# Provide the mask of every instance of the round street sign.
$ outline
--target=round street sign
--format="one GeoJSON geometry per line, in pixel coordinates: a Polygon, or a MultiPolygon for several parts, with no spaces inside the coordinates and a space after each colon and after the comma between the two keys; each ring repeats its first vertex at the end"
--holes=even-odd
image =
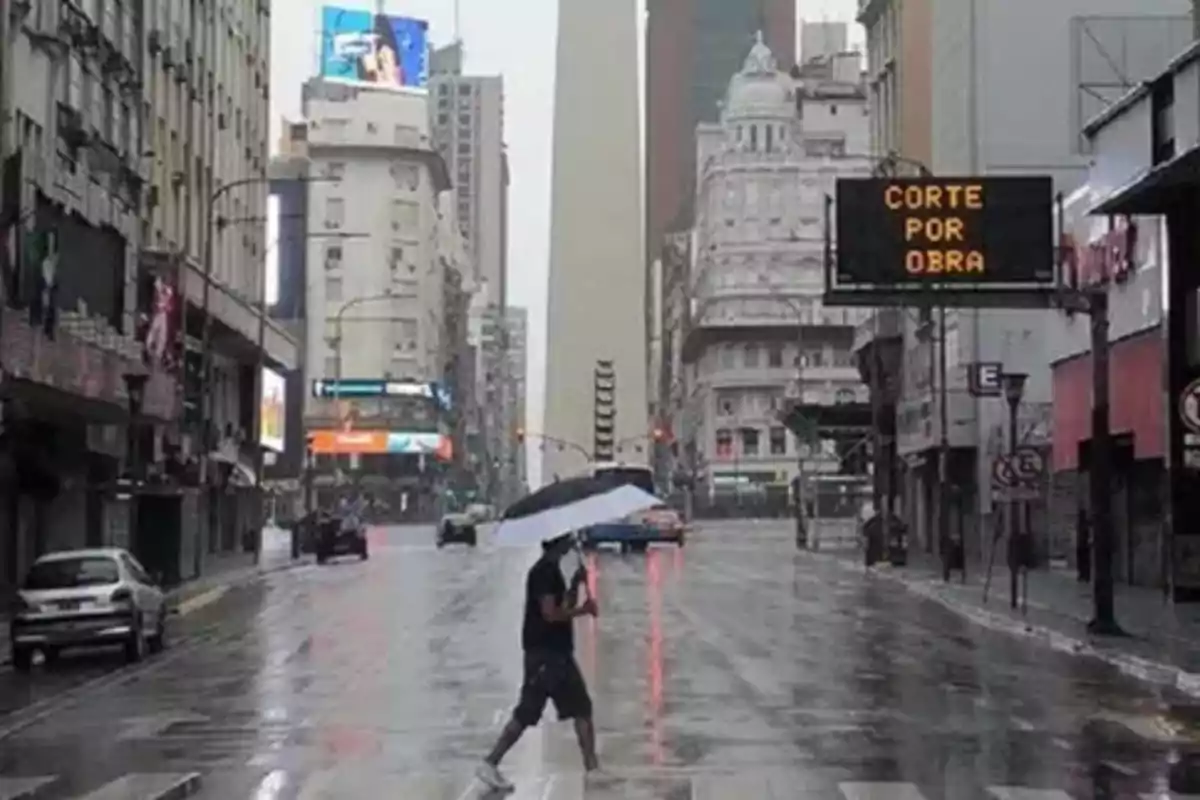
{"type": "Polygon", "coordinates": [[[1181,394],[1179,401],[1179,413],[1181,421],[1190,432],[1200,434],[1200,378],[1190,382],[1181,394]]]}

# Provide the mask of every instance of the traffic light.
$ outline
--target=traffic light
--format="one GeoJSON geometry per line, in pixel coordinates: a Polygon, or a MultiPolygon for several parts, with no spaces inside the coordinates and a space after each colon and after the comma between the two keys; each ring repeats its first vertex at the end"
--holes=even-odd
{"type": "Polygon", "coordinates": [[[616,377],[614,362],[610,360],[598,360],[594,372],[594,437],[593,458],[597,461],[614,461],[616,445],[615,438],[616,427],[615,423],[616,411],[615,407],[616,377]]]}
{"type": "Polygon", "coordinates": [[[659,443],[665,441],[666,436],[665,431],[661,428],[657,427],[652,430],[652,438],[654,442],[659,443]]]}
{"type": "Polygon", "coordinates": [[[522,444],[525,442],[525,429],[520,427],[516,429],[516,437],[517,443],[522,444]]]}

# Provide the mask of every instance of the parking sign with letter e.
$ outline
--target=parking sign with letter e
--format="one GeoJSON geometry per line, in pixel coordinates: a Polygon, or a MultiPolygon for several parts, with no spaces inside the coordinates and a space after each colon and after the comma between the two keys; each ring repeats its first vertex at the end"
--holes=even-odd
{"type": "Polygon", "coordinates": [[[997,397],[1002,395],[1003,391],[1001,376],[1003,371],[1002,363],[996,362],[977,362],[969,365],[969,390],[971,395],[977,397],[997,397]]]}

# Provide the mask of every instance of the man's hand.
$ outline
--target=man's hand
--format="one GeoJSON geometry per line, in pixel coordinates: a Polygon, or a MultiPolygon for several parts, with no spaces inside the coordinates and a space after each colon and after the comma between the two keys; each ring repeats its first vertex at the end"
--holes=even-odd
{"type": "Polygon", "coordinates": [[[598,616],[598,607],[596,602],[593,598],[589,598],[577,607],[578,613],[581,615],[590,615],[594,617],[598,616]]]}

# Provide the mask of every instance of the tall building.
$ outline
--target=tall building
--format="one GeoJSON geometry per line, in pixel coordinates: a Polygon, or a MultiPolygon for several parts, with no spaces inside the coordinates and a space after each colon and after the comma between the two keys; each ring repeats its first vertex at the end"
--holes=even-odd
{"type": "MultiPolygon", "coordinates": [[[[19,499],[0,516],[0,582],[11,579],[40,551],[86,544],[128,545],[169,580],[187,579],[203,569],[208,555],[239,547],[237,532],[257,519],[257,497],[237,484],[252,468],[258,447],[258,350],[264,235],[261,217],[266,192],[269,29],[265,4],[240,4],[218,17],[197,4],[6,3],[0,25],[0,254],[4,270],[3,346],[5,458],[20,463],[21,480],[0,490],[19,499]],[[188,526],[187,533],[131,528],[133,505],[142,502],[108,493],[88,502],[88,487],[107,486],[123,471],[204,494],[214,519],[228,524],[188,526]],[[97,436],[99,420],[128,422],[124,375],[148,375],[139,435],[125,437],[117,427],[97,436]],[[196,557],[185,564],[161,564],[145,547],[173,536],[196,557]],[[208,380],[200,381],[204,332],[219,327],[224,335],[211,338],[208,380]],[[54,365],[75,364],[66,376],[47,372],[54,365]],[[29,389],[39,389],[38,401],[29,403],[29,389]]],[[[268,365],[286,369],[295,363],[296,346],[272,323],[264,334],[268,365]]]]}
{"type": "MultiPolygon", "coordinates": [[[[1089,160],[1082,133],[1087,121],[1164,66],[1165,54],[1178,51],[1190,36],[1188,0],[1157,3],[1152,16],[1137,0],[1074,0],[1049,7],[1027,2],[930,3],[925,0],[873,0],[860,6],[860,20],[868,29],[875,153],[897,153],[942,174],[1051,175],[1057,191],[1068,197],[1086,180],[1089,160]],[[1024,56],[995,71],[980,56],[1022,41],[1024,56]]],[[[1068,388],[1052,380],[1051,362],[1080,356],[1078,334],[1057,330],[1057,311],[963,309],[912,317],[892,310],[879,312],[861,340],[863,346],[886,339],[894,343],[899,393],[895,399],[896,449],[902,466],[899,503],[917,545],[938,553],[938,510],[945,506],[950,536],[962,536],[968,557],[979,558],[985,553],[995,513],[990,488],[992,460],[1004,446],[1005,411],[1001,404],[970,395],[969,363],[1000,362],[1007,371],[1028,374],[1018,425],[1025,445],[1042,449],[1049,463],[1052,446],[1052,398],[1068,388]],[[947,446],[949,483],[942,481],[938,464],[943,436],[947,446]],[[946,383],[935,380],[943,343],[946,359],[946,383]]],[[[1070,536],[1054,538],[1050,531],[1074,528],[1075,505],[1060,514],[1046,497],[1029,505],[1039,557],[1068,557],[1070,536]]],[[[1116,375],[1144,367],[1145,349],[1113,350],[1116,375]]],[[[1080,397],[1083,371],[1071,368],[1072,393],[1080,397]]],[[[1074,457],[1057,465],[1065,472],[1077,471],[1074,457]]],[[[1086,415],[1086,403],[1073,410],[1086,415]]]]}
{"type": "MultiPolygon", "coordinates": [[[[587,3],[563,0],[559,10],[555,99],[545,414],[541,433],[569,441],[589,451],[595,435],[594,376],[597,360],[613,360],[616,372],[616,438],[647,435],[646,373],[645,270],[643,266],[636,0],[587,3]]],[[[542,473],[549,478],[580,471],[586,465],[583,455],[572,448],[547,448],[542,473]]]]}
{"type": "MultiPolygon", "coordinates": [[[[527,411],[526,401],[528,360],[528,312],[524,307],[509,306],[505,313],[505,324],[507,331],[507,352],[509,384],[511,388],[509,401],[511,408],[508,416],[515,423],[513,428],[525,428],[527,411]]],[[[525,447],[518,443],[510,452],[510,460],[513,470],[510,480],[510,496],[519,495],[527,484],[527,464],[525,447]]]]}
{"type": "Polygon", "coordinates": [[[457,215],[467,240],[468,254],[474,264],[476,281],[486,283],[490,303],[503,307],[507,301],[507,210],[509,179],[504,143],[504,99],[503,78],[499,76],[469,76],[462,73],[461,47],[461,42],[437,51],[436,64],[444,70],[431,74],[429,111],[432,137],[442,155],[454,185],[457,215]],[[450,59],[448,52],[460,52],[459,58],[450,59]]]}
{"type": "MultiPolygon", "coordinates": [[[[464,75],[464,46],[460,41],[433,52],[430,86],[430,124],[434,141],[445,160],[454,184],[454,207],[465,237],[470,270],[468,283],[480,298],[472,307],[479,317],[477,329],[490,331],[485,346],[477,347],[475,371],[479,384],[481,437],[478,461],[498,477],[486,483],[499,492],[501,475],[508,467],[516,447],[515,388],[508,367],[508,355],[503,316],[508,297],[507,272],[509,174],[504,142],[504,90],[502,77],[464,75]]],[[[506,497],[491,497],[492,502],[505,503],[506,497]]]]}
{"type": "Polygon", "coordinates": [[[694,134],[698,123],[719,121],[719,106],[726,93],[729,77],[738,71],[757,31],[763,31],[766,43],[786,70],[796,61],[796,0],[647,0],[645,116],[646,124],[646,245],[649,264],[659,255],[665,233],[689,229],[691,224],[696,172],[694,134]]]}
{"type": "Polygon", "coordinates": [[[315,180],[308,187],[306,371],[314,390],[306,405],[306,423],[321,461],[322,487],[336,493],[344,470],[376,480],[375,492],[392,498],[389,504],[398,518],[427,517],[433,512],[427,490],[432,479],[431,462],[449,460],[449,431],[442,414],[445,405],[438,391],[445,367],[444,318],[445,269],[457,267],[444,251],[454,212],[442,205],[450,185],[444,163],[429,135],[427,101],[425,94],[377,90],[314,80],[304,86],[308,170],[315,180]]]}
{"type": "Polygon", "coordinates": [[[818,434],[822,410],[864,407],[868,396],[852,358],[853,331],[864,312],[823,306],[823,204],[837,178],[869,175],[871,161],[863,155],[869,133],[859,54],[849,53],[809,62],[798,79],[780,71],[768,47],[761,41],[751,49],[741,70],[730,81],[719,123],[701,125],[697,134],[698,186],[694,252],[705,254],[693,267],[690,283],[691,315],[683,342],[685,396],[674,428],[683,460],[682,471],[697,478],[697,488],[715,503],[734,503],[749,495],[784,510],[799,476],[842,472],[853,442],[818,434]],[[792,406],[814,421],[813,435],[802,440],[789,434],[783,420],[792,406]]]}

